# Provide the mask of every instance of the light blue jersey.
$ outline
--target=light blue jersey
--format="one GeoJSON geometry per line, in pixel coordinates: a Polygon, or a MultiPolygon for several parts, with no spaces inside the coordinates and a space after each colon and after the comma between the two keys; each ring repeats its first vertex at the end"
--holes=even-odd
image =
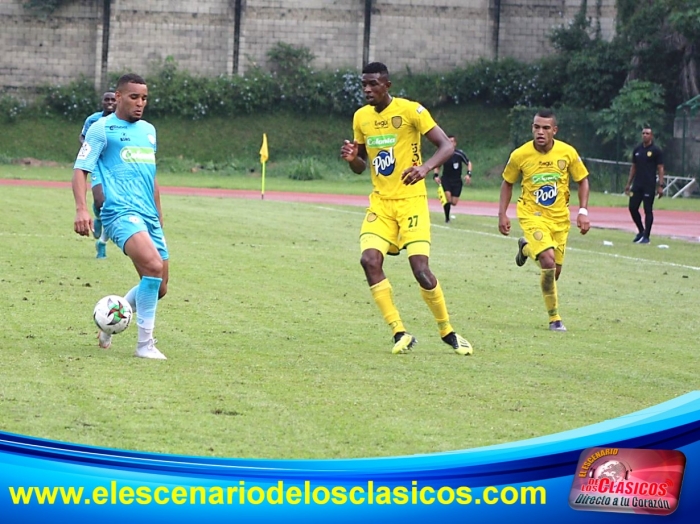
{"type": "MultiPolygon", "coordinates": [[[[103,111],[99,111],[92,114],[86,118],[81,134],[82,138],[86,137],[88,131],[91,126],[101,118],[105,115],[103,111]]],[[[101,175],[99,169],[96,169],[91,175],[90,181],[91,183],[91,187],[102,184],[102,180],[101,175]]],[[[99,217],[99,213],[95,209],[95,215],[99,217]]]]}
{"type": "Polygon", "coordinates": [[[101,218],[106,227],[121,216],[136,215],[146,222],[159,226],[159,216],[154,197],[154,190],[156,171],[156,132],[154,126],[143,120],[131,122],[120,120],[114,113],[95,122],[89,129],[73,168],[101,176],[105,197],[105,201],[101,211],[101,218]]]}
{"type": "Polygon", "coordinates": [[[87,132],[93,123],[94,123],[105,115],[103,111],[99,111],[92,114],[85,119],[84,125],[82,129],[81,136],[85,137],[87,134],[87,132]]]}

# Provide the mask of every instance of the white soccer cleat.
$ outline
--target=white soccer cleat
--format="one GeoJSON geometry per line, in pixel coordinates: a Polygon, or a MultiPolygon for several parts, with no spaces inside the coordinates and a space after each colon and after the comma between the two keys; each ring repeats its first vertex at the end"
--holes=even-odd
{"type": "Polygon", "coordinates": [[[112,335],[109,334],[99,329],[97,339],[98,337],[98,344],[100,348],[105,349],[109,349],[111,345],[112,341],[112,335]]]}
{"type": "Polygon", "coordinates": [[[143,358],[161,360],[167,360],[167,357],[156,348],[155,345],[156,341],[152,338],[147,342],[142,344],[138,344],[134,356],[139,358],[143,358]]]}

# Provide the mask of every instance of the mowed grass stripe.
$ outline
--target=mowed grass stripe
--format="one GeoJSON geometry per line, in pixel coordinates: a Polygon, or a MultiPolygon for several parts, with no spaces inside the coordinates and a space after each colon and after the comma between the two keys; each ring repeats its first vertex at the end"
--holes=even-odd
{"type": "Polygon", "coordinates": [[[583,238],[573,231],[559,288],[562,314],[570,331],[565,334],[548,333],[536,265],[514,266],[515,241],[498,236],[494,218],[461,216],[447,228],[435,213],[431,265],[443,285],[455,327],[475,345],[474,357],[458,358],[440,340],[404,256],[387,259],[386,267],[402,317],[420,342],[411,355],[391,356],[390,334],[369,294],[359,263],[358,234],[362,211],[341,207],[205,198],[164,196],[165,229],[172,257],[170,293],[159,306],[156,334],[168,362],[146,362],[133,358],[135,330],[117,336],[110,351],[98,350],[90,315],[96,299],[109,293],[123,293],[137,282],[131,263],[110,244],[107,261],[95,261],[92,242],[72,235],[73,205],[69,191],[7,187],[2,191],[2,231],[27,236],[0,235],[0,306],[5,320],[0,338],[4,364],[0,370],[0,421],[4,431],[116,448],[198,455],[295,458],[390,456],[462,449],[548,434],[627,414],[697,388],[698,274],[676,264],[693,265],[696,246],[669,239],[670,250],[644,250],[649,263],[637,261],[640,246],[626,245],[627,234],[604,231],[622,259],[595,254],[603,235],[597,230],[583,238]]]}

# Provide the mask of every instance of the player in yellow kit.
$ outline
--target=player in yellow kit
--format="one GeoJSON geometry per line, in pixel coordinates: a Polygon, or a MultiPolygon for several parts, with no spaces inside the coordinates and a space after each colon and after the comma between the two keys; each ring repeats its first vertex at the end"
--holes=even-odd
{"type": "Polygon", "coordinates": [[[568,144],[554,139],[558,129],[555,114],[549,110],[541,110],[535,115],[532,127],[533,139],[512,152],[504,171],[500,194],[499,213],[499,231],[504,235],[509,235],[511,224],[506,212],[512,197],[513,186],[521,177],[521,195],[517,203],[517,215],[525,237],[518,240],[517,266],[523,266],[529,257],[539,262],[541,269],[540,285],[549,317],[549,330],[562,332],[567,331],[559,314],[556,282],[561,273],[570,226],[569,197],[569,178],[578,183],[579,210],[576,222],[582,234],[586,234],[590,227],[587,209],[589,194],[588,172],[575,149],[568,144]]]}
{"type": "Polygon", "coordinates": [[[451,325],[443,293],[438,280],[429,268],[430,240],[430,219],[426,189],[424,180],[427,173],[450,158],[454,148],[444,132],[435,122],[428,111],[416,102],[393,97],[388,93],[391,83],[386,65],[374,61],[363,68],[362,86],[368,104],[356,111],[353,120],[354,141],[346,140],[341,148],[341,157],[347,161],[353,172],[361,174],[369,164],[373,186],[369,207],[362,225],[360,237],[362,265],[373,297],[387,323],[392,329],[394,339],[393,354],[407,353],[416,343],[416,338],[407,332],[393,301],[392,288],[383,270],[383,262],[386,254],[398,254],[400,250],[406,249],[413,274],[419,284],[421,295],[435,317],[442,340],[460,355],[470,355],[473,351],[469,342],[454,331],[451,325]],[[424,164],[421,155],[421,135],[425,135],[438,149],[424,164]]]}

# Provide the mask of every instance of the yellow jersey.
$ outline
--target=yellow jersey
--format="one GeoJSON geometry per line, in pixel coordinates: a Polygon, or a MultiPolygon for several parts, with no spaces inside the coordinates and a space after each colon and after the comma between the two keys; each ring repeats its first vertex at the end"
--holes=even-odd
{"type": "Polygon", "coordinates": [[[521,186],[521,195],[517,203],[517,217],[522,218],[541,216],[555,222],[566,221],[570,219],[568,206],[570,197],[569,182],[571,178],[578,183],[588,176],[588,172],[576,150],[568,144],[555,140],[552,149],[546,153],[542,153],[535,148],[533,141],[526,143],[512,152],[502,175],[506,182],[514,184],[522,177],[521,186]]]}
{"type": "Polygon", "coordinates": [[[372,174],[373,192],[384,199],[400,199],[427,195],[424,180],[412,185],[405,185],[401,179],[401,175],[408,167],[422,165],[421,148],[421,136],[430,131],[436,124],[429,111],[416,102],[394,97],[386,108],[381,112],[377,112],[373,106],[367,105],[355,111],[353,122],[353,135],[358,144],[365,144],[368,156],[368,164],[372,174]]]}

